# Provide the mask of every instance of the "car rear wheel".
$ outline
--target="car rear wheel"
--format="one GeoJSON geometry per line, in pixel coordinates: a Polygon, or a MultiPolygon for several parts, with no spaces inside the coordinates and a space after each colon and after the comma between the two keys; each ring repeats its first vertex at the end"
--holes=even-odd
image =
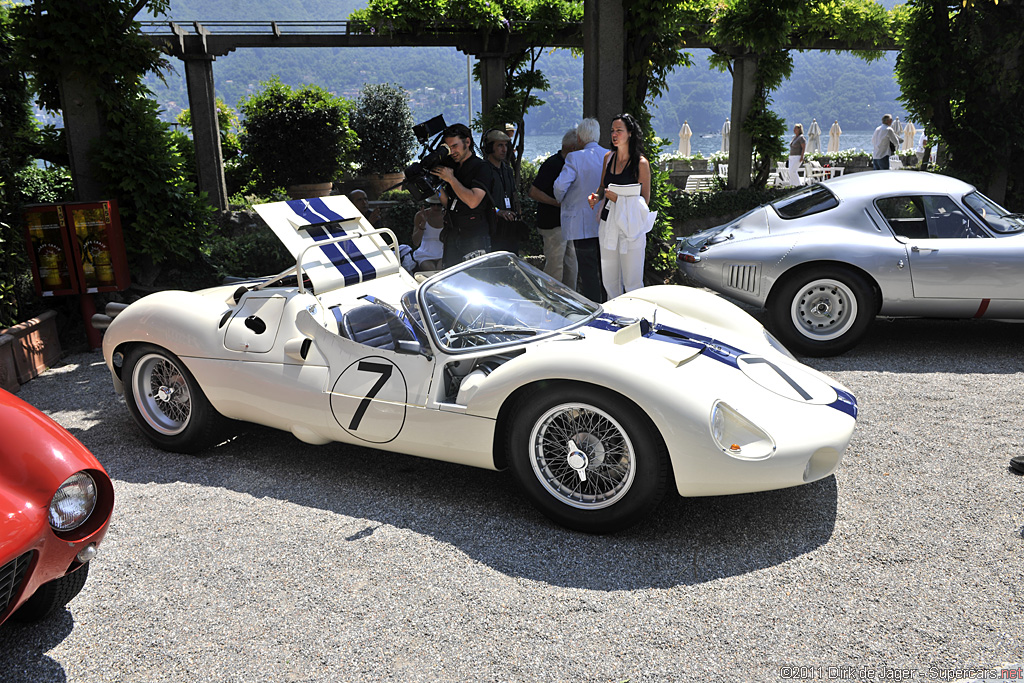
{"type": "Polygon", "coordinates": [[[535,392],[521,400],[512,422],[509,439],[510,466],[519,483],[532,502],[547,516],[563,526],[588,533],[610,533],[632,525],[651,512],[664,496],[668,483],[668,458],[663,442],[649,421],[633,404],[610,392],[593,387],[562,385],[549,390],[535,392]]]}
{"type": "Polygon", "coordinates": [[[182,453],[193,453],[214,445],[224,434],[225,420],[214,409],[189,371],[175,355],[164,349],[149,345],[139,345],[129,351],[124,362],[125,394],[129,409],[138,425],[150,440],[161,449],[182,453]]]}
{"type": "Polygon", "coordinates": [[[88,574],[89,564],[85,564],[75,571],[62,577],[55,579],[40,586],[32,596],[12,616],[19,621],[29,622],[41,620],[64,606],[79,594],[86,582],[88,574]]]}
{"type": "Polygon", "coordinates": [[[775,335],[791,350],[807,356],[821,357],[838,355],[847,351],[857,344],[869,328],[878,310],[877,299],[871,286],[863,276],[849,269],[830,267],[818,267],[803,271],[785,280],[771,298],[768,305],[769,322],[775,335]]]}

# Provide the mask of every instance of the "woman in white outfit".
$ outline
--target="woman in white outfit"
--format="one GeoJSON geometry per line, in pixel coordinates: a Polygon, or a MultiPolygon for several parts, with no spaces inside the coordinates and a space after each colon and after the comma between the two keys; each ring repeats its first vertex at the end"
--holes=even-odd
{"type": "Polygon", "coordinates": [[[643,282],[646,236],[653,226],[656,213],[648,210],[651,177],[649,161],[641,154],[642,133],[636,120],[629,114],[622,114],[612,120],[611,135],[613,149],[605,155],[600,190],[590,195],[591,208],[604,199],[599,232],[603,283],[608,299],[644,286],[643,282]]]}
{"type": "Polygon", "coordinates": [[[434,271],[442,269],[443,244],[440,240],[440,234],[443,227],[443,211],[438,197],[432,196],[427,199],[428,206],[421,210],[415,215],[412,242],[418,248],[411,254],[416,266],[416,271],[434,271]]]}

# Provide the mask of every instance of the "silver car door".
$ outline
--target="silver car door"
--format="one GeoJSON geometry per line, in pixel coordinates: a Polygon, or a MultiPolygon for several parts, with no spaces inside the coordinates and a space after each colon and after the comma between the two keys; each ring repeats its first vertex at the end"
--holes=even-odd
{"type": "Polygon", "coordinates": [[[970,299],[1024,299],[1024,253],[1015,240],[989,238],[981,226],[948,196],[921,196],[928,236],[908,240],[908,250],[915,298],[970,299]]]}

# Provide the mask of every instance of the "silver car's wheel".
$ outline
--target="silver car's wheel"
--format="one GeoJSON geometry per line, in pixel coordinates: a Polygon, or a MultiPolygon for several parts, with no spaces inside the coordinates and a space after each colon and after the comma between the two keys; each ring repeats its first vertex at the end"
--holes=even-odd
{"type": "Polygon", "coordinates": [[[554,406],[536,422],[530,437],[530,461],[534,472],[543,487],[552,495],[562,499],[565,504],[582,509],[600,509],[613,505],[628,493],[636,473],[636,456],[628,435],[615,419],[600,409],[585,403],[567,403],[554,406]]]}
{"type": "Polygon", "coordinates": [[[777,337],[792,351],[810,356],[828,356],[843,353],[858,343],[872,323],[878,309],[878,295],[869,280],[861,273],[839,265],[818,265],[790,274],[774,287],[767,303],[769,325],[777,337]]]}
{"type": "Polygon", "coordinates": [[[192,400],[188,384],[180,368],[161,353],[150,353],[141,357],[133,366],[131,379],[133,396],[136,397],[141,416],[152,429],[163,435],[172,436],[182,433],[188,426],[192,413],[192,400]]]}
{"type": "Polygon", "coordinates": [[[597,386],[566,382],[537,385],[534,391],[519,397],[511,415],[507,452],[510,467],[524,491],[542,512],[561,525],[590,533],[609,533],[632,525],[651,512],[659,503],[668,487],[669,473],[668,458],[664,443],[651,421],[635,404],[612,392],[597,386]]]}
{"type": "Polygon", "coordinates": [[[849,331],[857,319],[858,311],[857,299],[851,290],[844,282],[831,278],[825,278],[809,282],[800,289],[793,298],[790,311],[795,328],[809,339],[816,341],[829,341],[840,337],[849,331]]]}
{"type": "Polygon", "coordinates": [[[165,349],[149,345],[137,345],[127,352],[123,366],[122,375],[124,380],[126,401],[134,419],[149,439],[160,448],[174,452],[193,453],[212,445],[224,436],[224,428],[228,422],[212,407],[198,383],[180,359],[165,349]]]}

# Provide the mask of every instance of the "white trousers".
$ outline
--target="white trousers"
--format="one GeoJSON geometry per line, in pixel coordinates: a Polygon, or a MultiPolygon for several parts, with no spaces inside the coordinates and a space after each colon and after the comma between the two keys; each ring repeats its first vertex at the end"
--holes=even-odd
{"type": "Polygon", "coordinates": [[[627,292],[644,287],[643,281],[646,243],[644,239],[634,248],[629,249],[624,255],[617,249],[612,250],[601,247],[601,260],[602,278],[608,300],[627,292]]]}
{"type": "Polygon", "coordinates": [[[801,180],[799,175],[800,163],[800,155],[792,155],[788,157],[789,180],[788,184],[796,186],[801,184],[801,180]]]}
{"type": "Polygon", "coordinates": [[[561,227],[550,229],[538,229],[543,241],[543,246],[545,259],[544,272],[574,290],[577,284],[578,267],[575,249],[571,241],[565,241],[561,227]]]}

